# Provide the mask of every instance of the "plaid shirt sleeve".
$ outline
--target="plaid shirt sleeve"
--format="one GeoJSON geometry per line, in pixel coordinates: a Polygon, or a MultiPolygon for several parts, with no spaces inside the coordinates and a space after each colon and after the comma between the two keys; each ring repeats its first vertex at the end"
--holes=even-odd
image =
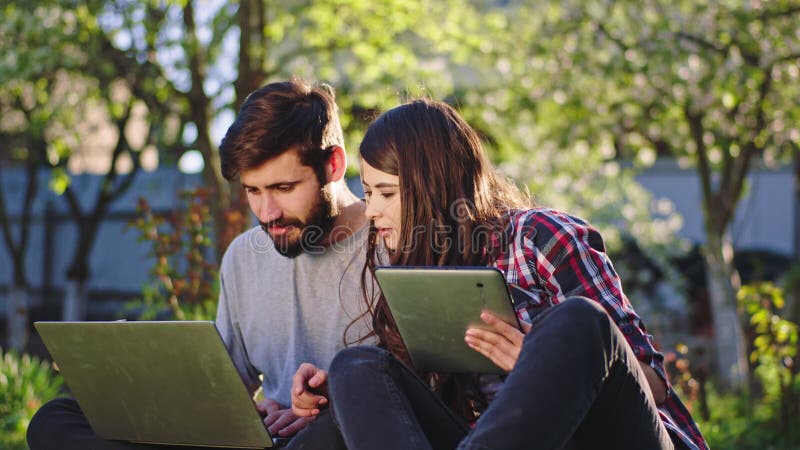
{"type": "Polygon", "coordinates": [[[583,220],[555,210],[536,209],[511,215],[509,252],[496,265],[506,273],[521,319],[529,321],[543,308],[557,304],[572,296],[584,296],[601,304],[624,334],[638,359],[651,366],[666,380],[663,364],[663,356],[655,350],[653,339],[623,293],[620,280],[608,256],[600,233],[583,220]],[[527,296],[520,293],[527,292],[527,296]]]}
{"type": "Polygon", "coordinates": [[[668,386],[668,400],[658,407],[667,427],[672,430],[691,448],[707,448],[702,437],[688,412],[674,393],[667,378],[663,363],[663,355],[655,349],[653,339],[623,292],[620,280],[606,252],[602,237],[598,231],[582,219],[551,209],[535,209],[512,213],[505,238],[506,251],[502,252],[494,265],[505,273],[520,319],[529,322],[543,310],[574,296],[582,296],[600,303],[622,332],[638,359],[652,367],[668,386]]]}

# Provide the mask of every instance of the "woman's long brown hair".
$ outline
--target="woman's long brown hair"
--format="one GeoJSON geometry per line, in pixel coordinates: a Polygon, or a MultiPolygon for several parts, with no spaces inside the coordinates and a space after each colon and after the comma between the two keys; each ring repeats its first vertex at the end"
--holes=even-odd
{"type": "MultiPolygon", "coordinates": [[[[501,248],[492,245],[491,235],[502,236],[509,210],[530,207],[530,199],[509,182],[497,176],[487,157],[477,133],[448,104],[421,99],[397,107],[381,115],[369,128],[360,146],[360,157],[371,166],[379,170],[399,177],[399,193],[401,201],[401,230],[397,248],[390,253],[390,264],[402,266],[480,266],[489,264],[501,248]]],[[[381,345],[414,370],[384,296],[377,291],[373,275],[378,250],[378,235],[371,224],[366,262],[362,275],[362,286],[368,313],[372,313],[373,333],[381,345]]],[[[486,404],[473,378],[440,373],[419,373],[454,411],[468,419],[474,419],[473,412],[486,404]]]]}

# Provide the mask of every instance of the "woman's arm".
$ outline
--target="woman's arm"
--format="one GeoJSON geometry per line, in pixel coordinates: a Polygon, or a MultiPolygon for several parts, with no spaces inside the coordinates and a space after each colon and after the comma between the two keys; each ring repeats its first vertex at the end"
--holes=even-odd
{"type": "MultiPolygon", "coordinates": [[[[466,331],[465,342],[474,350],[480,353],[492,361],[499,367],[508,372],[512,370],[520,354],[524,337],[531,328],[529,324],[522,322],[523,331],[521,331],[506,323],[490,313],[484,312],[481,316],[482,320],[496,330],[495,332],[473,327],[466,331]]],[[[656,404],[662,403],[666,398],[666,385],[653,368],[642,361],[638,361],[647,381],[656,404]]]]}
{"type": "Polygon", "coordinates": [[[652,393],[656,404],[662,404],[666,399],[667,388],[666,384],[651,366],[641,361],[638,361],[640,366],[641,367],[648,382],[651,392],[652,393]]]}
{"type": "Polygon", "coordinates": [[[640,363],[656,403],[664,402],[667,391],[665,373],[661,362],[663,357],[654,347],[652,339],[622,290],[622,284],[606,252],[602,237],[596,229],[581,219],[553,210],[539,209],[526,212],[516,218],[515,229],[517,236],[514,240],[508,271],[513,271],[511,277],[523,288],[535,288],[544,291],[541,302],[559,303],[572,296],[583,296],[599,303],[622,332],[640,363]]]}

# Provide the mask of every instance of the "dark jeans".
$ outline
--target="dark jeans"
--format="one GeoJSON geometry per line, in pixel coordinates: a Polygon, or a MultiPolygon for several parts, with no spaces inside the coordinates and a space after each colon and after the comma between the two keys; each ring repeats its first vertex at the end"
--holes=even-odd
{"type": "Polygon", "coordinates": [[[532,329],[525,338],[519,359],[493,402],[471,429],[451,414],[449,410],[418,377],[385,351],[370,347],[351,347],[340,352],[332,362],[329,378],[331,402],[336,422],[349,449],[551,449],[566,448],[672,449],[673,445],[659,416],[644,375],[623,335],[600,306],[588,299],[574,298],[547,310],[535,319],[532,329]]]}
{"type": "MultiPolygon", "coordinates": [[[[75,399],[67,398],[60,398],[51,401],[42,406],[32,419],[27,432],[27,440],[30,450],[163,450],[206,449],[206,447],[195,447],[141,444],[103,439],[95,434],[75,399]]],[[[325,412],[296,435],[282,448],[294,450],[345,449],[339,433],[329,414],[325,412]]]]}

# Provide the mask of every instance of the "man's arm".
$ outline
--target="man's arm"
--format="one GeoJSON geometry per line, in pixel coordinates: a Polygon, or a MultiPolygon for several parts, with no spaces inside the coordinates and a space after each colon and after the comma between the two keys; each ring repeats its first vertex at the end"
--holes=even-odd
{"type": "Polygon", "coordinates": [[[243,381],[250,395],[253,395],[260,385],[259,377],[260,373],[249,361],[238,319],[235,301],[237,295],[236,276],[231,276],[226,279],[226,275],[231,275],[230,249],[223,257],[220,270],[220,288],[215,325],[222,339],[228,353],[236,369],[243,381]]]}
{"type": "MultiPolygon", "coordinates": [[[[230,273],[230,256],[227,252],[223,259],[220,272],[220,292],[216,319],[215,323],[230,356],[234,364],[250,394],[254,394],[260,385],[259,376],[259,371],[248,359],[243,337],[237,318],[235,304],[230,300],[237,298],[235,277],[233,277],[234,282],[226,283],[225,275],[230,273]]],[[[287,437],[292,436],[314,419],[312,418],[299,417],[293,414],[291,408],[282,405],[274,399],[266,398],[255,403],[255,407],[263,419],[265,425],[273,436],[287,437]]]]}
{"type": "Polygon", "coordinates": [[[623,333],[625,338],[633,349],[647,380],[656,403],[660,405],[666,398],[666,385],[663,368],[660,364],[660,355],[655,348],[640,319],[623,293],[621,281],[605,250],[605,246],[600,232],[584,221],[557,211],[540,211],[528,216],[522,232],[533,244],[522,248],[526,261],[536,261],[536,271],[539,279],[544,281],[541,287],[560,302],[571,296],[583,296],[598,302],[606,311],[623,333]],[[651,361],[660,368],[661,373],[650,365],[651,361]]]}

